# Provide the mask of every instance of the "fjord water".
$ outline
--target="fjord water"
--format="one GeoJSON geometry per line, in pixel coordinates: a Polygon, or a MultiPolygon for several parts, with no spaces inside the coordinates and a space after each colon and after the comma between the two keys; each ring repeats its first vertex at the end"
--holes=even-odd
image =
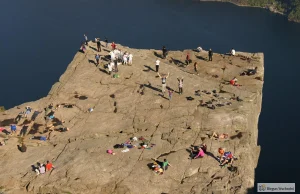
{"type": "Polygon", "coordinates": [[[240,7],[225,3],[204,3],[188,0],[128,0],[124,1],[110,0],[82,0],[78,1],[68,0],[60,1],[56,0],[46,1],[33,0],[29,1],[13,0],[2,0],[0,4],[1,37],[0,54],[1,58],[0,69],[1,74],[0,81],[1,85],[0,105],[10,108],[24,102],[36,100],[47,95],[51,87],[59,78],[79,48],[85,32],[91,38],[107,36],[109,40],[136,48],[154,48],[159,49],[164,45],[173,50],[181,50],[201,46],[206,50],[211,47],[215,52],[222,53],[226,52],[233,47],[238,51],[253,52],[263,52],[265,56],[265,81],[264,85],[262,111],[259,121],[259,137],[258,144],[262,146],[258,167],[256,171],[256,182],[297,182],[297,170],[299,173],[299,136],[298,111],[300,107],[298,100],[299,91],[297,89],[300,82],[299,70],[300,40],[300,24],[289,22],[285,17],[271,13],[263,9],[240,7]]]}

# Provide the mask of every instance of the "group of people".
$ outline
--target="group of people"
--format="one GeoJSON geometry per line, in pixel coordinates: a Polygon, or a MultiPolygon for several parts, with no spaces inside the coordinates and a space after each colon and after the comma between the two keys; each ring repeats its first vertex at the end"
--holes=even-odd
{"type": "Polygon", "coordinates": [[[51,162],[47,161],[47,162],[48,163],[44,164],[37,163],[37,167],[36,168],[33,164],[34,171],[36,172],[36,175],[44,174],[49,171],[50,171],[55,168],[51,162]]]}
{"type": "Polygon", "coordinates": [[[225,151],[225,148],[221,148],[221,146],[218,150],[219,155],[218,158],[219,162],[221,167],[223,167],[228,164],[232,166],[234,160],[238,159],[233,155],[231,151],[225,151]]]}

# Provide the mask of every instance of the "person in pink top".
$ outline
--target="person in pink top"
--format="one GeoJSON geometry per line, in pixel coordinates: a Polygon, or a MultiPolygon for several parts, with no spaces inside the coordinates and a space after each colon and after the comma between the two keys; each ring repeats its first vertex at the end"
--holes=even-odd
{"type": "Polygon", "coordinates": [[[200,156],[200,158],[204,157],[205,154],[203,150],[199,147],[198,152],[198,153],[193,159],[199,158],[200,156]]]}

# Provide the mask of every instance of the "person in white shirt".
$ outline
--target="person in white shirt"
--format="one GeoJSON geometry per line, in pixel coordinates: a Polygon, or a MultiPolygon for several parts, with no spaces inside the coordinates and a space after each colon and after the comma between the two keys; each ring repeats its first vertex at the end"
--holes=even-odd
{"type": "Polygon", "coordinates": [[[233,47],[231,50],[231,55],[234,56],[235,56],[235,51],[233,47]]]}
{"type": "Polygon", "coordinates": [[[85,42],[86,45],[88,45],[88,38],[86,34],[84,34],[85,42]]]}
{"type": "Polygon", "coordinates": [[[117,59],[121,58],[120,57],[120,51],[117,49],[116,49],[113,51],[115,55],[116,60],[117,59]]]}
{"type": "Polygon", "coordinates": [[[128,57],[129,59],[129,64],[132,65],[133,54],[132,56],[131,52],[128,57]]]}
{"type": "Polygon", "coordinates": [[[114,61],[116,57],[114,52],[112,51],[110,52],[111,60],[114,61]]]}
{"type": "Polygon", "coordinates": [[[158,72],[160,63],[159,59],[157,57],[156,64],[156,72],[158,72]]]}
{"type": "Polygon", "coordinates": [[[127,64],[128,56],[126,52],[123,57],[123,63],[126,64],[127,64]]]}
{"type": "Polygon", "coordinates": [[[114,65],[114,63],[112,62],[108,64],[108,69],[109,73],[107,74],[111,75],[112,69],[114,65]]]}
{"type": "Polygon", "coordinates": [[[199,46],[197,49],[198,52],[201,52],[202,50],[203,49],[199,46]]]}

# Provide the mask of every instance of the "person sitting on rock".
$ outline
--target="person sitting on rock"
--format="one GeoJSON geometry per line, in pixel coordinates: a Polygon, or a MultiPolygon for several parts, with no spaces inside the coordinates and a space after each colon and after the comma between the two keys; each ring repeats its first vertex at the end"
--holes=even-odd
{"type": "Polygon", "coordinates": [[[214,131],[210,138],[213,139],[213,138],[220,139],[228,139],[229,135],[225,133],[221,134],[219,134],[215,132],[214,131]]]}
{"type": "Polygon", "coordinates": [[[220,160],[220,166],[224,166],[224,165],[228,164],[232,165],[234,158],[233,154],[229,151],[227,152],[225,152],[223,156],[220,160]]]}
{"type": "MultiPolygon", "coordinates": [[[[200,147],[198,147],[198,149],[196,153],[198,154],[192,156],[193,159],[200,158],[198,157],[203,158],[205,154],[202,148],[200,147]]],[[[195,151],[194,148],[193,150],[195,151]]]]}
{"type": "Polygon", "coordinates": [[[240,86],[242,85],[235,83],[238,81],[236,77],[233,78],[233,79],[229,81],[230,84],[234,86],[240,86]]]}
{"type": "Polygon", "coordinates": [[[86,50],[86,47],[84,43],[83,42],[81,46],[81,50],[84,54],[86,50]]]}
{"type": "Polygon", "coordinates": [[[240,76],[249,75],[247,76],[255,75],[257,72],[257,67],[254,68],[256,69],[249,69],[245,71],[243,71],[240,75],[240,76]]]}
{"type": "Polygon", "coordinates": [[[225,148],[221,148],[221,146],[218,150],[219,155],[220,154],[219,158],[220,160],[223,156],[225,152],[225,148]]]}
{"type": "Polygon", "coordinates": [[[201,52],[203,50],[202,47],[199,46],[197,49],[198,52],[201,52]]]}
{"type": "Polygon", "coordinates": [[[231,56],[235,56],[235,52],[236,53],[234,48],[232,48],[230,52],[231,56]]]}
{"type": "Polygon", "coordinates": [[[165,158],[163,164],[162,162],[162,167],[165,172],[168,168],[168,166],[171,166],[168,160],[166,159],[165,158]]]}
{"type": "Polygon", "coordinates": [[[203,142],[200,146],[200,147],[204,152],[206,155],[207,151],[207,145],[204,143],[203,142]]]}
{"type": "Polygon", "coordinates": [[[46,167],[46,171],[50,171],[53,167],[53,170],[55,168],[51,162],[47,161],[47,163],[45,167],[46,167]]]}
{"type": "Polygon", "coordinates": [[[46,171],[45,165],[43,164],[41,164],[39,168],[39,172],[40,174],[44,174],[46,171]]]}

